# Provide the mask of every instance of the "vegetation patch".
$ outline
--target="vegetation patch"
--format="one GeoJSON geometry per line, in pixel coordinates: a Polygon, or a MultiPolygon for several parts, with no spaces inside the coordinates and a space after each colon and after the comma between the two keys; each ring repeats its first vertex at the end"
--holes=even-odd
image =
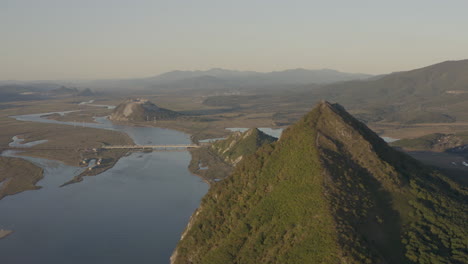
{"type": "Polygon", "coordinates": [[[443,175],[427,167],[410,157],[389,147],[380,137],[350,115],[340,106],[324,102],[284,132],[280,140],[272,144],[266,144],[253,155],[239,162],[232,175],[222,182],[214,184],[193,217],[172,258],[172,263],[440,263],[463,263],[467,258],[467,191],[443,175]]]}

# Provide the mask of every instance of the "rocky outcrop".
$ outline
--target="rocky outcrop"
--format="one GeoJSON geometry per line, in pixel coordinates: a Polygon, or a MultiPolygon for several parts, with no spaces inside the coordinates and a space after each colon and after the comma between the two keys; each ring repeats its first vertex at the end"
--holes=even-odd
{"type": "Polygon", "coordinates": [[[247,155],[253,154],[259,147],[265,144],[273,143],[277,140],[276,138],[268,135],[256,128],[252,128],[244,132],[235,132],[228,137],[227,139],[216,141],[212,146],[213,151],[223,158],[225,162],[234,165],[239,162],[247,155]]]}
{"type": "Polygon", "coordinates": [[[132,121],[139,122],[165,120],[173,120],[182,115],[177,112],[159,107],[153,103],[145,99],[129,99],[116,107],[113,112],[110,116],[109,119],[113,121],[132,121]]]}

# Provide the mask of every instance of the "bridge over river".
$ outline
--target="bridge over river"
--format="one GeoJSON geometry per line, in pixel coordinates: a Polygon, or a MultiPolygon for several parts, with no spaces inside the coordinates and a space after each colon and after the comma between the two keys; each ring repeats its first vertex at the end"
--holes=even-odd
{"type": "MultiPolygon", "coordinates": [[[[129,149],[144,150],[165,151],[177,151],[194,148],[199,148],[201,145],[189,144],[177,144],[173,145],[108,145],[102,146],[98,148],[95,148],[92,150],[96,151],[100,149],[102,150],[121,149],[129,149]]],[[[54,150],[76,150],[80,151],[81,150],[90,151],[91,149],[85,149],[63,146],[65,147],[31,147],[33,148],[18,146],[11,146],[9,147],[0,147],[0,152],[3,150],[24,150],[22,151],[31,150],[43,150],[47,151],[54,150]]]]}
{"type": "Polygon", "coordinates": [[[152,149],[156,150],[165,149],[180,149],[197,148],[201,147],[199,145],[191,144],[181,144],[177,145],[112,145],[102,146],[101,149],[152,149]]]}

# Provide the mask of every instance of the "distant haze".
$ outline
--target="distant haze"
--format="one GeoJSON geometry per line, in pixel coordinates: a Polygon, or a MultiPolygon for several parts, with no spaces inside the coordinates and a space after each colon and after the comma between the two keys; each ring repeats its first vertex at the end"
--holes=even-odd
{"type": "Polygon", "coordinates": [[[412,69],[447,60],[456,60],[468,58],[468,34],[464,34],[468,19],[468,1],[462,0],[442,1],[438,0],[352,1],[331,1],[295,0],[291,1],[261,0],[218,1],[214,0],[173,0],[169,1],[153,0],[40,0],[0,0],[0,34],[2,42],[0,52],[0,80],[56,80],[134,78],[148,77],[175,70],[204,70],[216,68],[266,72],[300,68],[311,69],[334,69],[345,72],[379,74],[412,69]]]}

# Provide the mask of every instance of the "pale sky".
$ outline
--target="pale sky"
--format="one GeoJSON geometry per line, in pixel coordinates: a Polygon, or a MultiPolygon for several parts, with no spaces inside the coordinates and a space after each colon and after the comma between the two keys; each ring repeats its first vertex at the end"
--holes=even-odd
{"type": "Polygon", "coordinates": [[[462,0],[300,0],[167,0],[0,0],[0,80],[89,79],[142,77],[154,75],[173,70],[204,70],[215,67],[240,70],[270,71],[297,68],[317,69],[328,68],[349,72],[378,74],[417,68],[447,60],[468,59],[468,0],[462,0]]]}

